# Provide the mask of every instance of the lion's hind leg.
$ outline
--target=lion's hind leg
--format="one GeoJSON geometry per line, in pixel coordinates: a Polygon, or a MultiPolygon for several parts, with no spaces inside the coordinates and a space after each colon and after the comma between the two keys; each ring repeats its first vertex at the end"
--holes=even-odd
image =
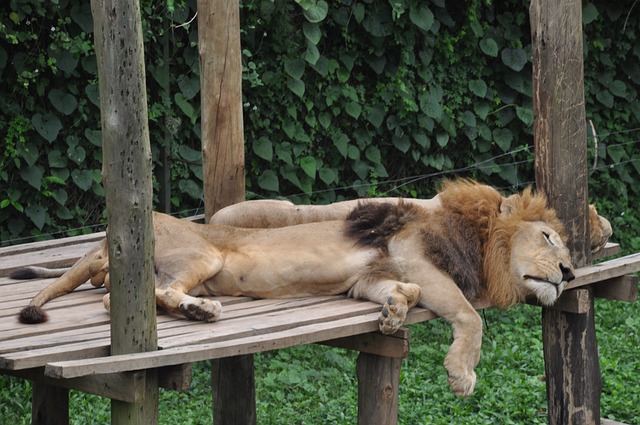
{"type": "Polygon", "coordinates": [[[385,334],[393,334],[401,327],[405,320],[409,310],[417,304],[420,298],[421,288],[416,284],[401,282],[393,279],[370,276],[357,280],[349,292],[349,296],[360,299],[365,299],[376,302],[383,305],[379,319],[379,327],[381,332],[385,334]]]}

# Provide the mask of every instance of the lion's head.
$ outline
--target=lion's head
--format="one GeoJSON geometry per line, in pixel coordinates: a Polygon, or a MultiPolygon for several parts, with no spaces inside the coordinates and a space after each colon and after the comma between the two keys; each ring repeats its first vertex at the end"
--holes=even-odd
{"type": "Polygon", "coordinates": [[[543,194],[527,189],[523,192],[506,198],[493,188],[470,181],[445,182],[440,194],[444,207],[448,213],[457,214],[464,221],[473,223],[478,231],[480,251],[482,259],[482,287],[479,295],[487,299],[496,307],[506,308],[533,295],[544,305],[552,305],[560,295],[566,283],[574,278],[570,253],[566,246],[566,237],[564,229],[554,210],[547,207],[547,199],[543,194]]]}

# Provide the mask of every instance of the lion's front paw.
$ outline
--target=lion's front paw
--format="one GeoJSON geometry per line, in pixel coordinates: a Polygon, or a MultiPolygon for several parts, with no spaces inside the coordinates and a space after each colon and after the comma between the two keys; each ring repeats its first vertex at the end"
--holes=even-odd
{"type": "Polygon", "coordinates": [[[462,373],[452,372],[448,371],[448,379],[450,387],[452,391],[456,396],[463,397],[467,397],[471,396],[474,390],[476,383],[476,374],[473,370],[469,373],[461,372],[462,373]]]}
{"type": "Polygon", "coordinates": [[[402,325],[406,317],[408,310],[406,303],[398,303],[393,297],[389,297],[387,301],[384,305],[381,313],[379,317],[379,329],[384,334],[394,334],[402,325]]]}
{"type": "Polygon", "coordinates": [[[204,298],[198,298],[190,297],[178,304],[180,312],[186,317],[192,320],[205,321],[210,322],[218,320],[219,317],[222,311],[222,305],[217,301],[211,300],[204,298]]]}

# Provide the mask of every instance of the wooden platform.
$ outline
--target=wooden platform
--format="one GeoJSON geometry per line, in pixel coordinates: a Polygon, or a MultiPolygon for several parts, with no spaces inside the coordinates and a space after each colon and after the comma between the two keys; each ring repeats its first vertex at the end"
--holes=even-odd
{"type": "MultiPolygon", "coordinates": [[[[265,300],[242,297],[221,297],[224,311],[220,322],[202,323],[159,312],[157,320],[159,351],[132,355],[110,356],[110,330],[109,317],[101,303],[106,290],[85,284],[73,292],[47,303],[45,307],[50,319],[46,324],[24,325],[17,321],[16,315],[40,289],[51,283],[51,279],[20,281],[7,278],[9,271],[28,265],[64,266],[72,264],[104,235],[86,236],[0,249],[0,373],[30,379],[39,384],[55,387],[76,389],[122,401],[135,402],[140,400],[141,371],[158,368],[164,386],[176,389],[188,386],[188,365],[193,362],[255,353],[310,343],[323,343],[353,349],[396,362],[396,379],[399,375],[399,360],[409,355],[409,331],[403,328],[391,337],[378,333],[378,322],[381,306],[371,302],[348,299],[344,296],[321,296],[292,299],[265,300]]],[[[598,283],[595,293],[608,298],[631,300],[637,297],[637,277],[627,275],[640,269],[640,254],[578,269],[575,279],[558,307],[580,313],[580,286],[598,283]]],[[[423,308],[413,308],[407,318],[407,324],[435,319],[434,314],[423,308]]],[[[609,246],[607,253],[615,252],[616,246],[609,246]]],[[[487,307],[480,301],[475,308],[487,307]]]]}

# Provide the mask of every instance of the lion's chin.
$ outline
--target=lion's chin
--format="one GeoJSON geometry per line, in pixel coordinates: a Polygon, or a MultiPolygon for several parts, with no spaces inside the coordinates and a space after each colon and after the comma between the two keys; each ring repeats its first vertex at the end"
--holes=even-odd
{"type": "Polygon", "coordinates": [[[542,305],[547,306],[552,306],[561,295],[565,285],[565,281],[558,284],[542,280],[531,278],[524,278],[524,286],[531,292],[542,305]]]}

